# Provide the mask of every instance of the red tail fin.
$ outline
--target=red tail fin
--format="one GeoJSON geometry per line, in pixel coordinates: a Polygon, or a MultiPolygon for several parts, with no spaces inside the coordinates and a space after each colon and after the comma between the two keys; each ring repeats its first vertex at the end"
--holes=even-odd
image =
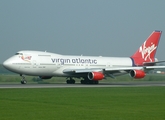
{"type": "Polygon", "coordinates": [[[154,62],[155,60],[155,56],[158,45],[160,38],[162,32],[160,31],[153,31],[149,37],[147,39],[140,47],[131,57],[134,61],[134,64],[137,65],[143,65],[144,62],[154,62]]]}

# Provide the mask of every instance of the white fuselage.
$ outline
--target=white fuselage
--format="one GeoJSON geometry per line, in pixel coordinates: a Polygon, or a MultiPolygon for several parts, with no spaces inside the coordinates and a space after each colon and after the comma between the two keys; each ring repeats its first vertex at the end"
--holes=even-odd
{"type": "Polygon", "coordinates": [[[127,57],[104,57],[98,56],[100,57],[86,56],[79,56],[63,55],[46,52],[34,51],[19,51],[18,53],[7,60],[3,63],[5,67],[9,70],[19,74],[31,75],[38,76],[70,76],[62,71],[72,68],[73,69],[83,69],[100,68],[105,69],[103,68],[120,67],[126,67],[133,66],[133,62],[131,58],[127,57]]]}

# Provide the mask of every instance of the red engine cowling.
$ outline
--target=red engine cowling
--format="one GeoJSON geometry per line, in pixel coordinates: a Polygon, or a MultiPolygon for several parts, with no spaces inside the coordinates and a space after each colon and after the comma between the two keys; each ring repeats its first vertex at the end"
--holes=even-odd
{"type": "Polygon", "coordinates": [[[104,74],[100,72],[89,72],[88,75],[88,79],[91,80],[97,80],[95,81],[102,80],[104,78],[104,74]]]}
{"type": "Polygon", "coordinates": [[[144,78],[146,74],[145,73],[143,70],[131,70],[130,72],[130,76],[137,79],[142,78],[144,78]]]}
{"type": "Polygon", "coordinates": [[[39,76],[40,79],[51,79],[53,77],[51,76],[39,76]]]}

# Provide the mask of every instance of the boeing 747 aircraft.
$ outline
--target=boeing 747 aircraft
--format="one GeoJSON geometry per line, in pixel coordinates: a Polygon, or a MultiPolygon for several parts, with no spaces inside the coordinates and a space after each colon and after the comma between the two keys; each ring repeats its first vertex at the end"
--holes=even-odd
{"type": "Polygon", "coordinates": [[[47,52],[37,51],[29,51],[29,50],[17,52],[15,55],[8,59],[3,63],[3,66],[7,69],[11,71],[19,74],[22,78],[21,83],[24,84],[27,82],[25,79],[24,75],[38,76],[42,79],[49,79],[52,77],[60,76],[61,77],[65,77],[70,78],[65,81],[69,84],[74,84],[75,80],[72,78],[82,78],[81,83],[82,84],[98,84],[98,81],[102,80],[107,77],[111,77],[113,78],[120,75],[126,74],[128,73],[131,77],[139,79],[145,77],[146,73],[150,70],[152,70],[158,68],[165,68],[165,66],[156,66],[156,63],[161,62],[165,62],[163,61],[159,61],[155,58],[155,54],[157,49],[160,38],[162,32],[160,31],[153,31],[152,33],[147,39],[134,54],[130,57],[106,57],[86,56],[82,56],[64,55],[47,52]]]}

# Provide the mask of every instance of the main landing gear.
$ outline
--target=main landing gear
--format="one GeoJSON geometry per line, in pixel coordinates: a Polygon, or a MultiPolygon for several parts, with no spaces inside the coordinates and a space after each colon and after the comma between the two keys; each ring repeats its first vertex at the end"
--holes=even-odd
{"type": "Polygon", "coordinates": [[[19,75],[22,77],[21,82],[21,84],[26,84],[28,82],[24,79],[26,78],[21,74],[19,75]]]}
{"type": "Polygon", "coordinates": [[[86,79],[82,80],[81,79],[81,84],[98,84],[100,82],[98,81],[86,79]]]}
{"type": "Polygon", "coordinates": [[[74,79],[73,80],[71,76],[69,79],[70,80],[66,80],[67,84],[75,84],[75,80],[74,79]]]}
{"type": "MultiPolygon", "coordinates": [[[[81,80],[81,84],[98,84],[99,82],[100,81],[90,80],[88,78],[84,78],[84,80],[81,80]]],[[[75,80],[71,77],[69,77],[68,79],[67,77],[66,83],[69,84],[75,84],[75,80]]]]}

